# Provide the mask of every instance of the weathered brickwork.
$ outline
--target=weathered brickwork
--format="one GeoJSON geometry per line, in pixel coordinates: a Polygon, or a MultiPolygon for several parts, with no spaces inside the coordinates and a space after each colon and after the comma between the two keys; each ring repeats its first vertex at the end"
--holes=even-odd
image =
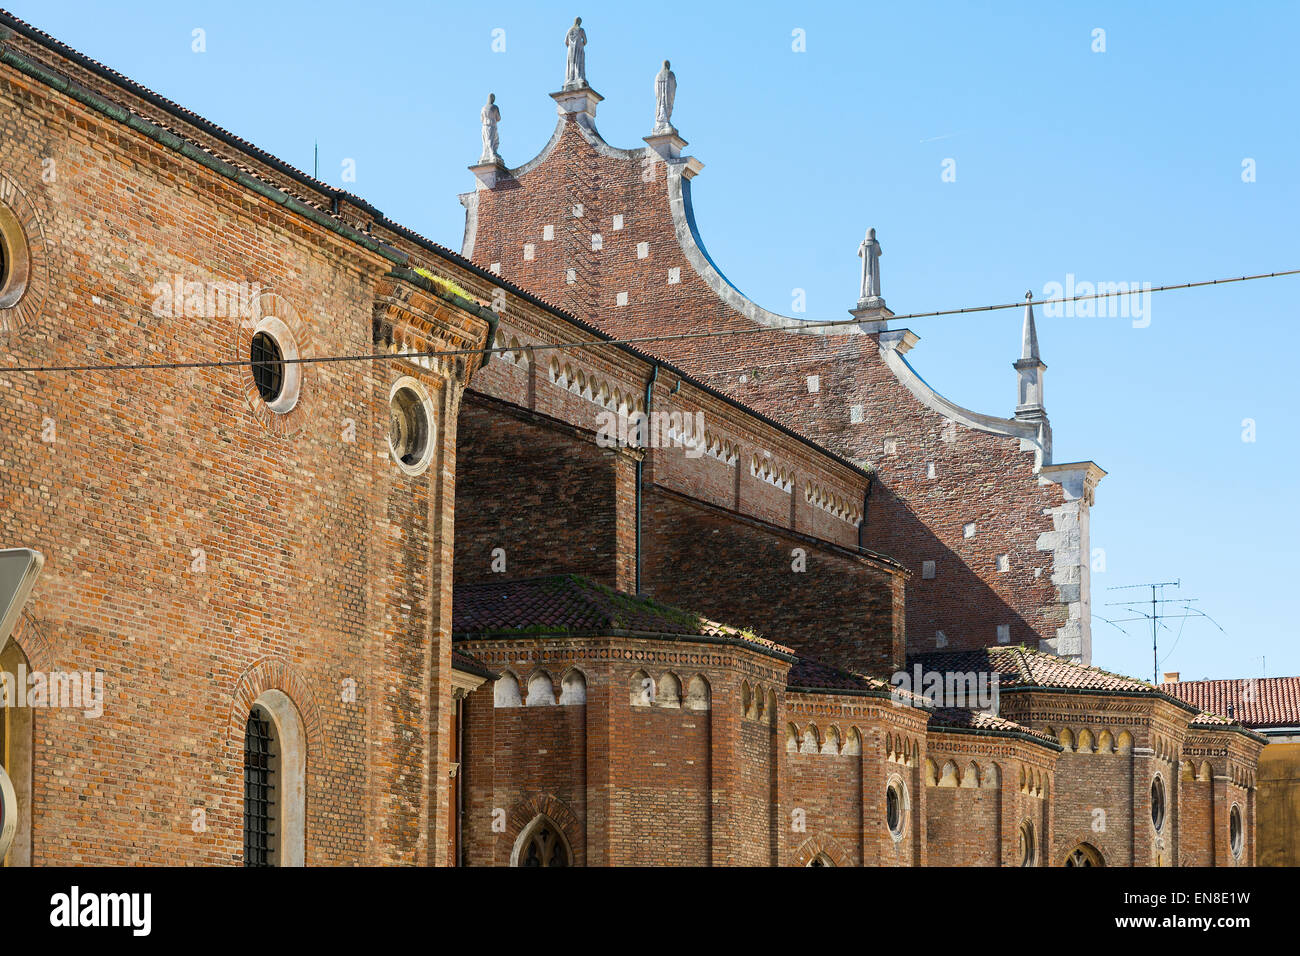
{"type": "MultiPolygon", "coordinates": [[[[869,332],[853,327],[822,335],[763,330],[763,326],[797,324],[753,305],[728,284],[702,249],[690,211],[690,183],[699,167],[696,161],[649,147],[623,151],[603,143],[589,115],[563,111],[552,140],[536,159],[461,198],[468,210],[464,254],[616,335],[629,338],[731,330],[738,336],[650,341],[642,347],[875,472],[865,544],[900,560],[918,580],[907,596],[908,641],[914,651],[1027,642],[1087,661],[1090,657],[1087,510],[1100,469],[1087,465],[1050,468],[1050,428],[1040,423],[983,416],[951,405],[916,376],[903,356],[917,338],[908,331],[869,332]],[[921,578],[927,562],[934,562],[933,578],[921,578]],[[1070,476],[1087,473],[1087,487],[1070,476]]],[[[1017,338],[1008,328],[1009,351],[1017,338]]]]}
{"type": "Polygon", "coordinates": [[[311,179],[2,15],[0,28],[0,224],[31,243],[29,287],[16,307],[0,306],[0,360],[5,366],[246,362],[257,322],[206,303],[166,315],[156,283],[258,283],[256,319],[276,319],[300,356],[387,354],[385,361],[302,363],[293,407],[271,407],[247,365],[0,375],[0,546],[36,547],[47,560],[29,609],[0,661],[48,670],[102,671],[104,714],[25,708],[21,834],[9,863],[244,863],[244,733],[249,710],[284,699],[281,771],[301,759],[303,863],[322,865],[1019,865],[1028,823],[1035,866],[1062,865],[1084,845],[1105,865],[1253,864],[1259,736],[1146,688],[1123,694],[1083,667],[1002,694],[1000,717],[892,699],[885,678],[943,630],[951,647],[1046,641],[1087,620],[1087,509],[1096,472],[1041,463],[1046,437],[1015,423],[945,422],[900,372],[903,333],[822,336],[770,333],[663,352],[682,368],[625,345],[556,350],[545,345],[638,329],[721,328],[745,322],[691,260],[664,198],[680,197],[689,163],[660,164],[650,183],[626,175],[643,153],[618,155],[566,119],[548,158],[506,191],[481,190],[470,203],[478,260],[497,242],[505,278],[523,278],[577,316],[406,230],[360,199],[311,179]],[[542,594],[532,605],[479,602],[500,619],[458,628],[462,605],[500,582],[542,594]],[[429,414],[419,465],[391,451],[411,427],[396,398],[405,387],[429,414]],[[555,226],[528,258],[514,254],[505,224],[555,226]],[[557,593],[583,593],[604,616],[598,625],[559,614],[557,593]],[[606,440],[640,414],[668,413],[656,438],[606,440]],[[1165,782],[1165,817],[1152,823],[1151,780],[1165,782]],[[492,343],[501,353],[439,355],[492,343]]]}
{"type": "MultiPolygon", "coordinates": [[[[431,840],[450,814],[446,773],[430,772],[446,760],[455,424],[467,366],[378,362],[303,366],[298,405],[281,416],[259,401],[248,367],[3,376],[0,538],[40,550],[47,561],[18,645],[47,668],[103,672],[107,700],[98,719],[70,711],[34,710],[30,861],[37,863],[237,863],[242,860],[244,723],[250,704],[268,690],[284,691],[302,718],[306,739],[306,863],[445,863],[445,840],[431,840]],[[428,390],[436,424],[432,465],[420,476],[404,475],[388,458],[389,387],[402,374],[428,390]]],[[[284,321],[306,354],[366,354],[374,350],[377,317],[441,348],[473,347],[487,336],[488,322],[412,285],[383,277],[393,265],[6,67],[0,73],[0,178],[24,196],[39,218],[48,270],[42,311],[6,314],[12,326],[0,343],[4,366],[240,360],[250,337],[244,314],[158,314],[156,282],[259,283],[262,307],[284,321]]]]}

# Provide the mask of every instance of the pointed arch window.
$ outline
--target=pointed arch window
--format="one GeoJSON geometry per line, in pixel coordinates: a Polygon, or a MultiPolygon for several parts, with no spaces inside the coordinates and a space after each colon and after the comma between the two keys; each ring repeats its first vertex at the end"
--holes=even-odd
{"type": "Polygon", "coordinates": [[[1076,846],[1067,856],[1064,863],[1065,867],[1099,867],[1104,866],[1104,861],[1099,852],[1089,844],[1084,843],[1076,846]]]}
{"type": "Polygon", "coordinates": [[[516,865],[525,868],[558,867],[568,867],[572,865],[572,853],[560,829],[548,817],[540,816],[523,832],[516,850],[516,865]]]}

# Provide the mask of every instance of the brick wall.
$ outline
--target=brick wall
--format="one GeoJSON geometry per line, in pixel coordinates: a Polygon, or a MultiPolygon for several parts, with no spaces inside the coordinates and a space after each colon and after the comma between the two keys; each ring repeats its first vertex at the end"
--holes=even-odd
{"type": "MultiPolygon", "coordinates": [[[[300,402],[279,417],[254,398],[247,368],[6,376],[0,379],[5,455],[0,467],[0,539],[41,550],[47,561],[29,609],[38,622],[17,637],[32,658],[40,645],[46,668],[103,672],[107,698],[101,718],[43,710],[35,715],[34,863],[237,863],[242,860],[243,728],[248,704],[266,689],[285,689],[303,719],[307,744],[306,843],[308,863],[436,862],[444,851],[429,835],[447,822],[446,774],[432,771],[445,744],[450,568],[456,389],[444,371],[397,362],[304,366],[300,402]],[[434,467],[415,479],[387,461],[388,385],[401,373],[423,381],[439,417],[434,467]],[[356,681],[356,701],[344,701],[345,680],[356,681]],[[196,833],[196,808],[207,816],[196,833]]],[[[0,355],[5,365],[227,360],[247,357],[238,313],[158,315],[156,281],[260,283],[306,352],[361,355],[372,351],[372,311],[390,263],[358,249],[6,68],[0,72],[0,176],[8,202],[30,210],[29,235],[49,263],[29,292],[43,307],[8,311],[0,355]]]]}
{"type": "MultiPolygon", "coordinates": [[[[908,594],[908,639],[913,650],[984,646],[1003,638],[1089,658],[1089,621],[1070,606],[1087,602],[1087,502],[1067,495],[1055,480],[1040,482],[1036,472],[1035,427],[951,409],[937,395],[924,404],[915,393],[929,387],[900,377],[881,354],[879,335],[756,332],[754,321],[738,310],[753,306],[718,276],[713,286],[699,270],[715,270],[692,252],[699,238],[688,223],[692,166],[680,160],[665,164],[651,150],[613,151],[571,115],[561,120],[553,147],[524,173],[461,197],[467,208],[466,255],[619,336],[640,337],[695,331],[741,330],[745,335],[649,342],[643,346],[734,397],[815,439],[836,453],[873,466],[878,477],[866,544],[901,560],[919,582],[908,594]],[[921,584],[921,572],[926,561],[935,562],[935,577],[921,584]],[[1061,532],[1073,537],[1055,546],[1061,532]]],[[[1018,326],[1009,320],[1006,330],[1008,365],[1017,357],[1018,326]]],[[[898,357],[911,344],[892,333],[890,346],[898,357]]],[[[1007,369],[1008,412],[1014,401],[1014,373],[1007,369]]],[[[788,322],[767,312],[762,321],[788,322]]],[[[779,501],[764,516],[773,521],[779,501]]]]}
{"type": "Polygon", "coordinates": [[[560,423],[469,392],[460,413],[456,577],[465,584],[499,573],[512,578],[564,572],[580,574],[619,590],[634,590],[635,524],[635,459],[624,451],[595,447],[590,434],[582,435],[560,423]],[[504,570],[494,570],[494,550],[504,550],[504,570]]]}
{"type": "Polygon", "coordinates": [[[698,504],[664,489],[646,496],[643,589],[665,604],[696,610],[722,622],[753,628],[764,636],[816,658],[885,677],[902,663],[903,575],[889,564],[829,546],[698,504]]]}

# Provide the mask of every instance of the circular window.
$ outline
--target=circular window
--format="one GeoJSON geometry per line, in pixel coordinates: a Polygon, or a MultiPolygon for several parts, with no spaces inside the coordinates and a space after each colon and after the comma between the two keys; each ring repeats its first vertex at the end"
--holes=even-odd
{"type": "Polygon", "coordinates": [[[1240,859],[1244,849],[1244,829],[1241,811],[1239,806],[1234,804],[1230,810],[1229,825],[1230,847],[1234,857],[1240,859]]]}
{"type": "Polygon", "coordinates": [[[1161,831],[1165,819],[1166,807],[1164,782],[1158,774],[1152,781],[1151,790],[1151,819],[1154,827],[1157,832],[1161,831]]]}
{"type": "Polygon", "coordinates": [[[895,841],[901,840],[906,828],[908,811],[906,792],[901,778],[895,777],[890,782],[886,791],[886,823],[895,841]]]}
{"type": "Polygon", "coordinates": [[[1019,834],[1019,840],[1020,866],[1027,867],[1035,865],[1036,859],[1036,849],[1033,824],[1029,821],[1025,821],[1021,826],[1019,834]]]}
{"type": "Polygon", "coordinates": [[[388,440],[392,456],[402,470],[410,474],[421,474],[428,466],[434,453],[433,407],[424,387],[413,378],[404,377],[395,383],[390,394],[390,418],[388,440]]]}
{"type": "Polygon", "coordinates": [[[259,396],[273,412],[284,415],[297,405],[301,385],[302,365],[296,361],[300,357],[296,342],[288,326],[278,318],[267,316],[257,323],[249,345],[249,357],[253,381],[259,396]]]}
{"type": "Polygon", "coordinates": [[[26,291],[29,268],[27,242],[22,227],[17,218],[7,207],[0,205],[0,308],[10,308],[16,305],[26,291]]]}

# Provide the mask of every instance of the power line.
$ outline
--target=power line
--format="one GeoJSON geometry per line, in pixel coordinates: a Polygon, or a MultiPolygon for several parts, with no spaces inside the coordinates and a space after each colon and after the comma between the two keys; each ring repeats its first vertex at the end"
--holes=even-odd
{"type": "MultiPolygon", "coordinates": [[[[539,351],[590,348],[613,345],[632,345],[768,333],[861,325],[864,320],[853,318],[841,320],[810,320],[775,326],[758,325],[747,328],[689,332],[626,338],[591,339],[556,343],[540,343],[517,347],[508,346],[401,353],[374,353],[359,355],[308,356],[281,359],[278,364],[317,364],[360,361],[401,360],[495,354],[520,350],[539,351]]],[[[244,367],[255,364],[250,359],[196,362],[118,363],[50,366],[24,366],[0,368],[0,374],[16,374],[166,370],[244,367]]],[[[1036,305],[1060,304],[1189,289],[1296,275],[1300,275],[1300,268],[1282,271],[1144,288],[1139,288],[1031,301],[1036,305]]],[[[890,321],[962,315],[1025,307],[1026,299],[1015,302],[893,315],[890,321]]]]}

